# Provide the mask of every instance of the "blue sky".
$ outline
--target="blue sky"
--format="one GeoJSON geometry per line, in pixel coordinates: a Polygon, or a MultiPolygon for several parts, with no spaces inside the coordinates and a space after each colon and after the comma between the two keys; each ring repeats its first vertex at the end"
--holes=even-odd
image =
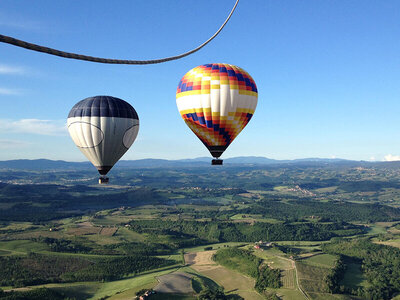
{"type": "MultiPolygon", "coordinates": [[[[42,158],[81,161],[86,160],[72,142],[65,128],[66,118],[71,107],[78,101],[90,96],[109,95],[124,99],[133,105],[139,114],[141,125],[138,138],[122,159],[159,158],[173,159],[209,156],[208,151],[183,122],[176,108],[175,94],[180,78],[193,67],[206,63],[229,63],[242,67],[253,76],[259,91],[259,103],[253,119],[226,151],[222,158],[253,155],[279,159],[289,159],[309,157],[336,157],[361,160],[400,160],[400,0],[375,1],[363,0],[343,1],[293,1],[241,0],[231,20],[217,38],[199,52],[180,60],[161,64],[144,66],[106,65],[65,59],[34,52],[0,43],[0,160],[27,158],[42,158]]],[[[214,33],[225,19],[234,4],[234,0],[203,0],[99,1],[1,0],[0,5],[0,33],[62,50],[103,57],[133,59],[149,59],[175,55],[196,47],[214,33]]]]}

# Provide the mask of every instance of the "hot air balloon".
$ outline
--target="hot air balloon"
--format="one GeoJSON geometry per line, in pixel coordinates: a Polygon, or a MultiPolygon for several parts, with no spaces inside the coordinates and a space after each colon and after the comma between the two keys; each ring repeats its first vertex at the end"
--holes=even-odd
{"type": "Polygon", "coordinates": [[[84,99],[73,106],[68,116],[67,122],[68,130],[73,141],[80,150],[97,169],[100,174],[99,183],[108,183],[109,179],[105,176],[119,159],[121,158],[134,142],[137,136],[139,128],[139,121],[138,116],[134,108],[128,103],[121,99],[109,96],[97,96],[84,99]]]}
{"type": "Polygon", "coordinates": [[[250,75],[242,69],[236,66],[228,64],[217,63],[215,64],[205,64],[194,68],[184,75],[178,86],[176,94],[176,100],[178,109],[183,119],[189,127],[197,136],[207,148],[215,159],[211,160],[213,165],[222,165],[222,160],[218,159],[247,124],[253,116],[257,103],[258,94],[256,84],[250,75]]]}

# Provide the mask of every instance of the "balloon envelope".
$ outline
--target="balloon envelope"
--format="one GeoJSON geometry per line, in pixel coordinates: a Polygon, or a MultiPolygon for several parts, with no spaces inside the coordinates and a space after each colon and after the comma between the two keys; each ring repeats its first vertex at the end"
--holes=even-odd
{"type": "Polygon", "coordinates": [[[109,96],[96,96],[87,98],[77,103],[70,111],[67,122],[68,130],[73,141],[80,150],[98,170],[101,175],[106,175],[116,162],[120,159],[133,143],[137,136],[139,128],[139,121],[138,116],[134,108],[128,103],[121,99],[109,96]]]}
{"type": "Polygon", "coordinates": [[[226,149],[247,124],[253,116],[257,103],[258,94],[256,84],[250,75],[242,69],[236,66],[228,64],[206,64],[194,68],[184,75],[179,84],[176,94],[176,100],[178,109],[185,122],[209,150],[213,157],[219,158],[226,149]]]}

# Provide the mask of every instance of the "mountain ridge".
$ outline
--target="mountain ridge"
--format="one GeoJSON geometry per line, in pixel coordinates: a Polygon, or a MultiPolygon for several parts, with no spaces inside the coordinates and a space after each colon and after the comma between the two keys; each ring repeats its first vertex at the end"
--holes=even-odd
{"type": "MultiPolygon", "coordinates": [[[[259,156],[238,156],[240,157],[235,157],[224,159],[224,164],[229,165],[267,165],[290,164],[300,164],[298,165],[311,164],[366,164],[387,163],[389,162],[371,162],[351,160],[336,158],[307,158],[287,160],[280,160],[259,156]]],[[[85,169],[93,167],[90,162],[72,162],[60,160],[38,159],[17,159],[13,160],[8,160],[0,161],[0,169],[17,169],[38,170],[58,170],[62,169],[67,170],[85,169]]],[[[173,167],[206,166],[210,165],[211,158],[207,157],[197,157],[199,158],[171,160],[165,159],[155,159],[151,158],[132,160],[121,160],[115,165],[121,168],[138,167],[173,167]]]]}

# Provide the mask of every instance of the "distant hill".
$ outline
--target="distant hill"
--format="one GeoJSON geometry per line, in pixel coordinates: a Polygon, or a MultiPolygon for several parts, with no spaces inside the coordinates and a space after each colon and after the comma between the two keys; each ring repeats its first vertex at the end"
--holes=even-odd
{"type": "Polygon", "coordinates": [[[92,165],[88,162],[70,162],[59,160],[37,159],[32,160],[26,159],[20,159],[18,160],[14,160],[0,161],[0,168],[5,169],[14,169],[21,170],[19,169],[32,170],[59,170],[64,169],[68,170],[84,169],[89,167],[92,165]]]}
{"type": "Polygon", "coordinates": [[[240,164],[273,164],[282,162],[286,162],[285,161],[272,159],[264,157],[254,156],[240,156],[242,157],[237,157],[225,159],[224,161],[225,163],[240,164]]]}
{"type": "MultiPolygon", "coordinates": [[[[330,164],[353,165],[378,164],[373,162],[354,161],[341,159],[311,158],[288,160],[277,160],[264,157],[248,156],[243,156],[241,157],[237,157],[224,159],[224,165],[277,165],[286,164],[303,166],[306,165],[313,165],[313,166],[330,164]]],[[[36,160],[20,159],[18,160],[14,160],[0,161],[0,168],[3,169],[26,170],[72,170],[94,168],[89,162],[70,162],[59,160],[35,159],[36,160]]],[[[141,168],[172,167],[182,167],[205,166],[209,166],[212,158],[206,157],[199,157],[201,158],[175,160],[157,159],[123,160],[118,162],[116,166],[120,168],[141,168]]],[[[380,162],[380,164],[396,164],[396,162],[380,162]]]]}

